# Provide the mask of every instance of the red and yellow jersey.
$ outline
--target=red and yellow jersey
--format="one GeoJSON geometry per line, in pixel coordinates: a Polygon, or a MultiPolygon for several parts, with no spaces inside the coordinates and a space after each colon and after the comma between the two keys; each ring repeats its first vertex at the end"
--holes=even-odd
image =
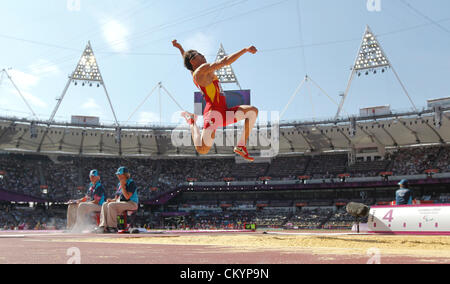
{"type": "Polygon", "coordinates": [[[219,81],[216,77],[214,80],[209,86],[205,87],[200,86],[195,80],[194,78],[194,81],[195,85],[200,89],[204,96],[206,103],[206,105],[204,113],[207,113],[211,110],[223,109],[227,109],[226,99],[225,96],[223,96],[219,81]]]}

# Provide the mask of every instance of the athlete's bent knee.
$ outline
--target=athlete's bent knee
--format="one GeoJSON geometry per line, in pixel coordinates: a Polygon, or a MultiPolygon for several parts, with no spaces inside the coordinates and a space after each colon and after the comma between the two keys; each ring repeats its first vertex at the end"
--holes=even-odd
{"type": "Polygon", "coordinates": [[[209,153],[211,148],[210,147],[202,146],[200,147],[196,147],[197,152],[201,155],[205,155],[209,153]]]}
{"type": "Polygon", "coordinates": [[[254,107],[249,108],[246,112],[245,116],[247,117],[245,118],[250,118],[257,117],[259,113],[259,112],[258,108],[254,107]]]}
{"type": "Polygon", "coordinates": [[[253,107],[252,110],[255,114],[257,117],[259,113],[259,109],[257,107],[253,107]]]}

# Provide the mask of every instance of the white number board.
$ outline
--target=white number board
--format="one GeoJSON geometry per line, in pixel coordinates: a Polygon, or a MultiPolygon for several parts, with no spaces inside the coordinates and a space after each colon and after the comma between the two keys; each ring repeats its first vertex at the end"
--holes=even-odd
{"type": "Polygon", "coordinates": [[[426,235],[450,235],[450,204],[444,205],[428,205],[394,206],[374,206],[371,208],[368,221],[369,233],[409,234],[426,235]]]}

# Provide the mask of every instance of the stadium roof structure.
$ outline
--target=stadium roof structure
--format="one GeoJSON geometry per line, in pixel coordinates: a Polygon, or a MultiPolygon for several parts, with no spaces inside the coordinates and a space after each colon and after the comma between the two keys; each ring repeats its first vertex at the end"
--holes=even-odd
{"type": "Polygon", "coordinates": [[[4,76],[5,74],[8,80],[9,78],[9,80],[15,89],[22,99],[29,110],[33,117],[37,118],[36,114],[30,105],[27,100],[24,96],[21,91],[16,84],[6,69],[3,69],[0,73],[0,86],[2,85],[4,76]]]}
{"type": "MultiPolygon", "coordinates": [[[[181,128],[173,125],[159,126],[127,126],[118,122],[91,46],[89,41],[75,69],[69,77],[65,88],[49,120],[43,121],[0,116],[0,151],[56,155],[68,155],[157,158],[199,157],[192,143],[188,127],[181,128]],[[71,83],[92,84],[102,85],[115,119],[115,125],[89,125],[57,122],[53,119],[71,83]],[[173,143],[174,137],[180,137],[179,131],[184,131],[182,143],[173,143]]],[[[321,121],[291,122],[273,123],[273,125],[257,125],[250,138],[250,151],[255,155],[263,151],[269,153],[268,149],[275,149],[275,154],[338,152],[343,151],[352,152],[357,149],[378,148],[380,154],[387,148],[418,145],[450,143],[450,108],[448,104],[434,105],[420,111],[414,106],[415,111],[400,113],[392,113],[380,115],[376,113],[367,117],[343,117],[339,115],[351,84],[351,79],[338,111],[338,115],[333,119],[321,121]]],[[[379,68],[393,68],[372,31],[367,27],[351,76],[354,77],[357,72],[379,68]]],[[[242,131],[237,124],[228,128],[218,130],[213,148],[207,157],[233,156],[233,147],[242,131]]],[[[158,83],[133,114],[137,111],[156,90],[164,91],[182,111],[181,106],[162,84],[158,83]]],[[[238,83],[235,75],[230,66],[220,78],[222,83],[238,83]]],[[[287,108],[306,82],[313,84],[329,97],[324,90],[307,75],[288,102],[287,108]]],[[[221,44],[217,59],[223,58],[227,54],[221,44]]],[[[280,116],[281,120],[286,108],[280,116]]]]}
{"type": "MultiPolygon", "coordinates": [[[[120,130],[121,142],[117,142],[117,125],[106,125],[90,126],[64,123],[53,123],[49,126],[47,121],[34,121],[9,117],[0,117],[0,151],[13,152],[65,155],[145,157],[149,158],[198,157],[193,146],[175,146],[172,142],[172,135],[180,129],[174,126],[158,127],[145,127],[121,126],[120,130]]],[[[392,114],[380,116],[362,117],[335,120],[281,123],[279,130],[279,154],[335,152],[356,149],[376,147],[380,149],[418,145],[450,143],[450,108],[433,108],[417,112],[392,114]]],[[[233,155],[233,142],[229,135],[233,132],[235,140],[241,130],[235,128],[217,131],[216,142],[208,157],[213,157],[233,155]]],[[[264,132],[268,133],[268,138],[272,135],[271,127],[259,126],[252,133],[251,139],[257,140],[259,145],[268,145],[264,132]]],[[[248,148],[251,152],[265,150],[270,147],[257,146],[248,148]]],[[[185,127],[186,133],[190,131],[185,127]]]]}

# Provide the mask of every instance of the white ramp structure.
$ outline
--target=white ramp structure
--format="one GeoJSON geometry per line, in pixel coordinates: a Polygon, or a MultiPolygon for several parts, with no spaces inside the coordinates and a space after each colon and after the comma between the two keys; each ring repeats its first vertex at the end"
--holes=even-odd
{"type": "Polygon", "coordinates": [[[370,211],[368,221],[369,233],[408,235],[450,235],[450,204],[431,204],[427,205],[416,205],[394,206],[373,206],[370,211]]]}

